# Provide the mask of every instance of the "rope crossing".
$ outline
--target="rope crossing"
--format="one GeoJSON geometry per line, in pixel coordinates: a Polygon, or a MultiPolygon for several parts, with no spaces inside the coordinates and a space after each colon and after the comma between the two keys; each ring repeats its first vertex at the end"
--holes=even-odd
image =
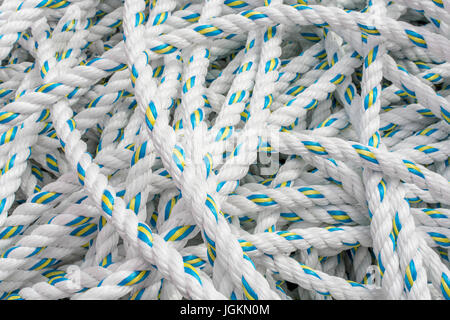
{"type": "Polygon", "coordinates": [[[450,140],[450,0],[0,0],[0,300],[45,299],[280,299],[284,300],[379,299],[417,299],[450,300],[450,140]]]}

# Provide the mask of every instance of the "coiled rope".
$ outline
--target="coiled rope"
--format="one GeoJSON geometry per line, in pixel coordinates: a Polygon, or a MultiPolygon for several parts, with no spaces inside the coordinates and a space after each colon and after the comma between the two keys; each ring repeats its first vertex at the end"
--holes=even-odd
{"type": "Polygon", "coordinates": [[[0,290],[0,299],[321,299],[450,299],[450,278],[448,252],[450,247],[450,0],[3,0],[0,6],[0,290]]]}

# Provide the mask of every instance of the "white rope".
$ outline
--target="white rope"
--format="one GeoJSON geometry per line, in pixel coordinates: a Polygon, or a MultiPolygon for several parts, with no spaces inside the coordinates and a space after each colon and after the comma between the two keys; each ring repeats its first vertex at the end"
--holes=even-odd
{"type": "Polygon", "coordinates": [[[401,1],[365,0],[8,0],[0,2],[0,279],[0,299],[323,299],[450,299],[450,278],[448,252],[450,245],[450,2],[446,0],[401,1]]]}

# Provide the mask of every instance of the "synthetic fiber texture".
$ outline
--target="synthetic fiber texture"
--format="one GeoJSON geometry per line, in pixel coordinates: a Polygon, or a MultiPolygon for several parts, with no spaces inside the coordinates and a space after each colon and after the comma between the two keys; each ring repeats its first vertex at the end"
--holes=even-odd
{"type": "Polygon", "coordinates": [[[0,299],[244,299],[321,300],[344,299],[450,299],[449,251],[450,247],[450,0],[0,0],[0,299]]]}

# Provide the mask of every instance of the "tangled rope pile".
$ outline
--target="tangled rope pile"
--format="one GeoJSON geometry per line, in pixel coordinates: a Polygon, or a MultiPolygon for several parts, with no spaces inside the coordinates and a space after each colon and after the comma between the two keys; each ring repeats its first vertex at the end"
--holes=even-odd
{"type": "Polygon", "coordinates": [[[448,252],[450,245],[450,140],[450,0],[80,0],[4,0],[0,6],[0,231],[0,299],[450,299],[450,279],[448,252]]]}

